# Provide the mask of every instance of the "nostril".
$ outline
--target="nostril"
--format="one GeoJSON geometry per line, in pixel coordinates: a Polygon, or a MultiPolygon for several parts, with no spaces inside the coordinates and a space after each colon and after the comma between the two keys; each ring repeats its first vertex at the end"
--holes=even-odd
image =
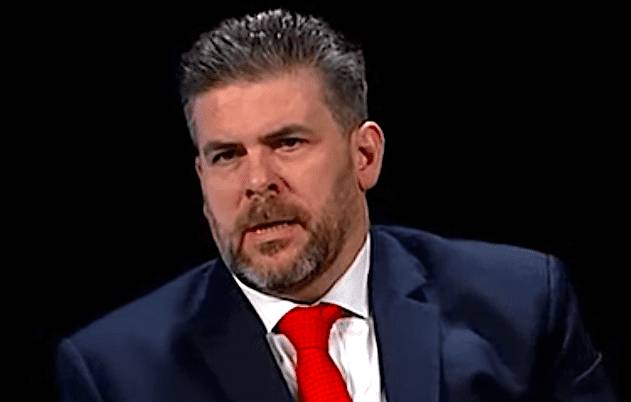
{"type": "Polygon", "coordinates": [[[264,189],[262,188],[259,190],[248,188],[245,191],[245,196],[248,198],[252,198],[257,196],[260,197],[266,197],[272,195],[268,193],[278,194],[280,192],[280,188],[277,183],[270,182],[264,189]]]}

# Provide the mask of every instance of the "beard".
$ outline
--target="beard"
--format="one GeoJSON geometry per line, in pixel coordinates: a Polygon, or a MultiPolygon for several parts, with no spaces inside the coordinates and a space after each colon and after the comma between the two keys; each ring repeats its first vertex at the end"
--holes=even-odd
{"type": "MultiPolygon", "coordinates": [[[[355,211],[352,184],[347,182],[348,178],[339,177],[319,214],[319,219],[315,220],[310,213],[303,208],[273,195],[253,203],[247,211],[238,218],[232,233],[223,232],[208,206],[207,210],[212,233],[223,260],[235,276],[248,286],[267,294],[280,295],[300,290],[326,271],[337,258],[351,230],[353,213],[355,211]],[[280,221],[300,225],[306,233],[307,239],[303,246],[298,249],[294,258],[284,263],[273,261],[269,263],[255,262],[253,256],[244,247],[244,240],[246,231],[256,225],[280,221]]],[[[288,240],[274,240],[256,245],[256,252],[271,258],[287,246],[288,240]]]]}

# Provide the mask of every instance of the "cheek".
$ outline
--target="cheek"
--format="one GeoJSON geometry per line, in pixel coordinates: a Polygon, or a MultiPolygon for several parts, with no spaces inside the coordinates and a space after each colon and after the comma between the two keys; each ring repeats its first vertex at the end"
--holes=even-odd
{"type": "Polygon", "coordinates": [[[313,212],[321,211],[332,199],[336,199],[341,196],[340,191],[348,191],[350,171],[346,167],[342,166],[342,162],[329,159],[327,161],[309,166],[305,169],[295,169],[290,179],[291,183],[298,198],[313,212]]]}
{"type": "Polygon", "coordinates": [[[316,208],[322,204],[331,187],[330,178],[328,172],[328,168],[321,164],[309,163],[311,164],[302,164],[291,167],[285,170],[283,176],[287,183],[287,186],[293,194],[308,208],[316,208]]]}
{"type": "Polygon", "coordinates": [[[204,196],[206,207],[213,216],[216,222],[222,227],[230,227],[236,218],[238,208],[239,192],[232,188],[216,186],[211,186],[205,185],[204,196]]]}

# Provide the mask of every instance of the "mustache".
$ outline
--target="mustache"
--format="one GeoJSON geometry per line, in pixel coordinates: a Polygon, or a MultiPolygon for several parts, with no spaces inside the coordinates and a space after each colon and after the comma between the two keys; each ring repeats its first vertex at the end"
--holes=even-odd
{"type": "Polygon", "coordinates": [[[305,227],[310,218],[309,212],[297,205],[273,197],[262,201],[258,201],[250,206],[247,211],[238,218],[235,227],[238,233],[242,233],[256,226],[277,222],[288,222],[297,223],[305,227]]]}

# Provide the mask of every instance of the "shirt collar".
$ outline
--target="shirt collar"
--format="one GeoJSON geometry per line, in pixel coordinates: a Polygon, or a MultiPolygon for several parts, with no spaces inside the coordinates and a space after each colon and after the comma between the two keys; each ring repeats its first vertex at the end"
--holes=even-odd
{"type": "MultiPolygon", "coordinates": [[[[369,317],[368,296],[368,277],[370,266],[370,233],[368,233],[365,242],[349,268],[345,272],[325,295],[313,304],[324,302],[336,304],[356,315],[365,319],[369,317]]],[[[269,334],[284,315],[299,304],[260,292],[247,286],[233,275],[236,282],[248,299],[261,319],[269,334]]]]}

